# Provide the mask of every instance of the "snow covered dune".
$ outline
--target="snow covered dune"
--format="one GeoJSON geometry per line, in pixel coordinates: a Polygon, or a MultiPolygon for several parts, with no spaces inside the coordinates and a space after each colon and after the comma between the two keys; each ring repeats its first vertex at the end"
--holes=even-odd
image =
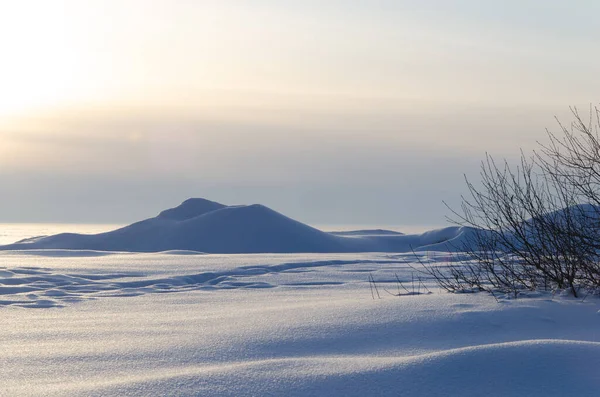
{"type": "Polygon", "coordinates": [[[36,391],[61,395],[155,395],[184,395],[245,396],[268,395],[303,396],[396,396],[400,395],[443,396],[485,395],[502,397],[522,395],[533,396],[591,396],[600,386],[596,370],[600,364],[600,343],[553,340],[538,340],[470,347],[408,357],[342,356],[307,357],[255,360],[212,365],[195,365],[174,367],[118,376],[109,379],[92,376],[88,383],[61,383],[36,391]],[[581,362],[587,363],[582,369],[581,362]]]}
{"type": "Polygon", "coordinates": [[[409,252],[421,249],[444,251],[456,249],[472,230],[467,228],[451,227],[416,235],[405,235],[384,230],[327,233],[292,219],[261,205],[228,206],[202,199],[189,199],[177,207],[162,212],[156,217],[144,220],[114,231],[92,235],[66,233],[52,236],[29,239],[9,245],[0,246],[0,250],[56,249],[104,251],[153,252],[180,250],[213,253],[332,253],[355,252],[409,252]]]}

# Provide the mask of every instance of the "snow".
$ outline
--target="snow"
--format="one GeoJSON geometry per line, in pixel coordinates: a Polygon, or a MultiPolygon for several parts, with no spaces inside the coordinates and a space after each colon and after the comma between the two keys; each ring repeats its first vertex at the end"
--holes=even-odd
{"type": "Polygon", "coordinates": [[[181,251],[195,251],[209,253],[333,253],[356,252],[411,252],[415,250],[446,251],[460,246],[473,230],[455,226],[430,231],[425,233],[409,235],[385,230],[366,230],[328,233],[294,220],[260,204],[228,206],[203,199],[189,199],[177,207],[163,211],[159,215],[113,231],[92,235],[66,233],[45,237],[25,240],[12,244],[0,246],[0,250],[59,249],[142,252],[181,251]]]}
{"type": "Polygon", "coordinates": [[[403,235],[404,233],[389,230],[381,229],[364,229],[362,230],[335,231],[329,232],[332,234],[342,236],[376,236],[397,235],[403,235]]]}
{"type": "MultiPolygon", "coordinates": [[[[488,294],[448,294],[436,289],[432,280],[421,279],[433,293],[396,297],[396,275],[408,289],[424,290],[413,282],[419,265],[412,253],[230,254],[204,254],[197,252],[134,253],[56,250],[0,251],[0,347],[0,396],[136,396],[159,395],[205,396],[363,396],[367,395],[458,396],[478,395],[497,396],[597,396],[600,389],[600,303],[597,298],[577,299],[542,294],[519,300],[496,300],[488,294]],[[382,299],[372,299],[368,280],[371,275],[376,282],[382,299]]],[[[442,266],[458,257],[454,254],[421,252],[418,259],[442,266]]]]}

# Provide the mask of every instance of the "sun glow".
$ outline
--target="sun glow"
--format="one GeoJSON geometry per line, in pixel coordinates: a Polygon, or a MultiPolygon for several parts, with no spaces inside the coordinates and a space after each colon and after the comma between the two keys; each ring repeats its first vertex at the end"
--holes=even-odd
{"type": "Polygon", "coordinates": [[[3,53],[3,60],[0,66],[0,116],[5,117],[35,108],[59,104],[73,97],[80,82],[81,74],[78,70],[77,52],[74,45],[74,39],[70,32],[71,25],[64,8],[53,2],[24,2],[3,2],[0,8],[0,47],[3,53]]]}

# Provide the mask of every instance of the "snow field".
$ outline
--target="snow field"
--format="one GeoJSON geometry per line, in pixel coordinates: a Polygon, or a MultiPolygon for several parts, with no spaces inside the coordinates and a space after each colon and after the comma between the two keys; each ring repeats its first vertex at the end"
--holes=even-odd
{"type": "MultiPolygon", "coordinates": [[[[600,305],[595,297],[580,301],[543,295],[536,298],[497,301],[487,294],[451,295],[437,291],[430,280],[422,280],[434,293],[396,297],[383,290],[395,291],[395,274],[410,289],[416,264],[412,254],[183,255],[179,253],[147,254],[112,254],[65,251],[3,252],[0,256],[0,283],[3,305],[0,332],[0,395],[13,396],[140,396],[151,395],[226,396],[289,395],[293,396],[376,395],[462,396],[466,395],[595,396],[600,388],[600,305]],[[378,284],[382,298],[372,300],[368,280],[369,273],[378,284]]],[[[430,259],[442,266],[451,256],[439,254],[430,259]]]]}

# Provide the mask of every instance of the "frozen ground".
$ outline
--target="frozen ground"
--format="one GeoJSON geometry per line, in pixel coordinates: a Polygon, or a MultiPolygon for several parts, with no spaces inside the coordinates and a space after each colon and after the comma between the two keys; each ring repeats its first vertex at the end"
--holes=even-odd
{"type": "MultiPolygon", "coordinates": [[[[202,255],[185,252],[141,254],[111,254],[89,251],[55,251],[0,252],[0,395],[5,396],[122,396],[177,395],[220,396],[365,396],[369,395],[410,396],[597,396],[600,389],[600,305],[597,299],[577,300],[548,296],[498,302],[488,294],[452,295],[435,291],[431,282],[425,282],[434,293],[397,297],[384,292],[383,287],[396,294],[395,274],[412,293],[414,257],[410,254],[346,254],[202,255]],[[368,281],[370,273],[378,283],[381,299],[372,299],[368,281]]],[[[452,257],[437,253],[433,259],[441,265],[452,257]]],[[[415,283],[417,293],[427,290],[415,283]]]]}

